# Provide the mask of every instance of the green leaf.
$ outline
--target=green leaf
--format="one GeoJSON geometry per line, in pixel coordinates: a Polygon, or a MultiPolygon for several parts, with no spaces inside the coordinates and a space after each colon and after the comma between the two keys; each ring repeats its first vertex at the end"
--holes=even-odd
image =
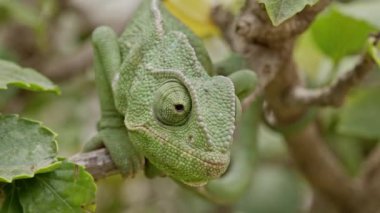
{"type": "Polygon", "coordinates": [[[375,27],[365,21],[359,20],[341,13],[335,8],[332,8],[325,13],[321,14],[311,26],[311,30],[314,40],[323,53],[330,57],[337,63],[341,59],[346,56],[350,54],[356,54],[365,47],[368,38],[371,32],[377,31],[375,27]]]}
{"type": "Polygon", "coordinates": [[[69,213],[94,211],[94,202],[96,190],[96,186],[92,176],[84,170],[84,168],[75,164],[67,162],[63,162],[60,168],[52,172],[36,175],[34,179],[17,180],[16,183],[19,188],[18,192],[19,194],[20,202],[25,212],[50,212],[69,213]]]}
{"type": "Polygon", "coordinates": [[[327,140],[329,143],[329,145],[332,149],[338,158],[341,160],[342,164],[346,169],[349,174],[353,176],[357,174],[360,170],[361,163],[362,163],[364,158],[363,151],[362,143],[356,138],[348,136],[343,136],[339,134],[331,133],[326,135],[327,140]]]}
{"type": "Polygon", "coordinates": [[[0,208],[0,213],[20,213],[22,212],[22,208],[20,203],[19,200],[17,189],[15,186],[15,184],[9,184],[5,186],[5,192],[6,198],[3,204],[2,208],[0,208]]]}
{"type": "Polygon", "coordinates": [[[34,70],[29,68],[23,68],[12,62],[3,60],[0,60],[0,89],[7,89],[7,85],[12,85],[26,89],[34,91],[51,91],[59,94],[60,92],[58,87],[45,77],[34,70]]]}
{"type": "Polygon", "coordinates": [[[343,134],[351,136],[361,137],[366,138],[380,138],[380,98],[380,87],[373,87],[375,88],[357,89],[349,98],[347,102],[341,111],[339,124],[338,125],[338,131],[343,134]]]}
{"type": "Polygon", "coordinates": [[[47,172],[56,168],[61,164],[56,160],[57,150],[57,143],[55,139],[55,134],[50,130],[37,122],[22,118],[15,115],[0,115],[0,182],[10,182],[15,179],[28,178],[33,177],[35,173],[47,172]]]}
{"type": "MultiPolygon", "coordinates": [[[[379,38],[373,37],[369,39],[368,46],[369,44],[369,50],[368,48],[369,53],[378,66],[380,67],[380,53],[379,48],[380,50],[380,45],[379,38]]],[[[380,34],[376,36],[379,37],[380,35],[380,34]]]]}
{"type": "Polygon", "coordinates": [[[263,3],[264,4],[270,19],[275,27],[276,26],[277,26],[297,13],[301,11],[308,5],[314,5],[319,0],[258,0],[259,3],[263,3]]]}
{"type": "Polygon", "coordinates": [[[356,19],[365,21],[380,29],[380,13],[377,11],[380,11],[380,1],[354,1],[354,2],[347,4],[340,4],[336,7],[340,12],[348,16],[350,16],[356,19]]]}

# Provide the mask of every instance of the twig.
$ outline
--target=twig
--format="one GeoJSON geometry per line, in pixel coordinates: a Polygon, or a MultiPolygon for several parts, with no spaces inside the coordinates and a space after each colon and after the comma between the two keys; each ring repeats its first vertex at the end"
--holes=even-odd
{"type": "Polygon", "coordinates": [[[232,36],[234,32],[233,25],[234,20],[235,18],[231,12],[224,10],[222,6],[216,6],[211,12],[211,18],[220,29],[222,33],[224,38],[228,43],[232,43],[233,36],[232,36]]]}
{"type": "Polygon", "coordinates": [[[69,158],[69,160],[77,164],[84,166],[86,169],[96,180],[99,179],[118,173],[118,171],[111,158],[109,154],[105,148],[104,148],[90,152],[84,153],[79,153],[69,158]]]}
{"type": "Polygon", "coordinates": [[[346,96],[350,89],[357,85],[366,75],[366,74],[372,70],[375,64],[371,56],[366,54],[358,65],[355,66],[355,68],[339,77],[333,84],[324,88],[316,89],[309,89],[299,86],[293,89],[290,93],[288,102],[292,104],[303,105],[333,106],[337,107],[342,105],[346,96]]]}
{"type": "Polygon", "coordinates": [[[272,81],[276,74],[275,72],[266,72],[264,71],[260,78],[257,86],[255,90],[243,100],[242,105],[242,107],[243,111],[244,111],[249,108],[252,104],[259,96],[263,94],[267,85],[272,81]]]}
{"type": "Polygon", "coordinates": [[[266,12],[263,8],[264,5],[260,4],[255,1],[247,1],[246,9],[247,7],[250,10],[245,10],[240,16],[236,24],[236,33],[244,37],[248,40],[252,41],[256,43],[261,43],[267,45],[273,45],[278,42],[283,42],[288,39],[291,39],[305,31],[309,27],[311,23],[319,12],[323,10],[332,0],[320,0],[317,4],[312,7],[308,6],[303,10],[291,18],[285,21],[277,27],[273,26],[266,12]]]}
{"type": "Polygon", "coordinates": [[[276,46],[278,42],[283,43],[285,40],[292,39],[304,32],[310,25],[314,19],[332,0],[319,0],[319,2],[312,7],[308,6],[302,11],[276,27],[272,25],[270,20],[262,4],[257,3],[255,0],[247,0],[242,13],[233,22],[234,18],[233,15],[227,11],[223,10],[222,7],[216,7],[211,15],[213,20],[220,28],[224,36],[234,50],[243,53],[240,51],[236,50],[236,40],[242,40],[237,38],[237,35],[242,37],[249,42],[244,42],[245,44],[252,43],[261,44],[267,46],[276,46]]]}
{"type": "Polygon", "coordinates": [[[362,179],[366,182],[370,182],[374,180],[378,181],[379,179],[378,180],[377,176],[380,176],[380,146],[377,146],[370,154],[366,161],[363,165],[363,168],[361,174],[362,179]]]}
{"type": "Polygon", "coordinates": [[[359,178],[365,190],[367,199],[363,199],[362,209],[361,209],[363,213],[368,212],[377,212],[380,208],[379,198],[380,196],[380,146],[378,145],[371,153],[367,159],[363,164],[361,173],[359,178]]]}

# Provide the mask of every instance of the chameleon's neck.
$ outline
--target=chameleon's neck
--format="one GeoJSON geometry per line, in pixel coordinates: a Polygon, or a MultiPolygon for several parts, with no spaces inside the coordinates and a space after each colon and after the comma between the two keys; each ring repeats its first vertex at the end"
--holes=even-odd
{"type": "Polygon", "coordinates": [[[160,1],[161,0],[152,0],[151,3],[150,7],[154,18],[154,23],[156,34],[157,36],[158,34],[159,38],[162,38],[164,34],[163,20],[161,12],[159,7],[160,1]]]}

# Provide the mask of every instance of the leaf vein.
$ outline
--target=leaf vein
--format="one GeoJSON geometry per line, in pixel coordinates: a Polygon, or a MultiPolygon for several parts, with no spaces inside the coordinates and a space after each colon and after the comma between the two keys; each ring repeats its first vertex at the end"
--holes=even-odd
{"type": "Polygon", "coordinates": [[[72,206],[62,197],[54,190],[54,187],[49,184],[44,180],[43,179],[36,176],[37,181],[38,180],[44,185],[55,195],[60,199],[58,200],[60,200],[72,210],[74,210],[74,208],[72,208],[72,206]]]}

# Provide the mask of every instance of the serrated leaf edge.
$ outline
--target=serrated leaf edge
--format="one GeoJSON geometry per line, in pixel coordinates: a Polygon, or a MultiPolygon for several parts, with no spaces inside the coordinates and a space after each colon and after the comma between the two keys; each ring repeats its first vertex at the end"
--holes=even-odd
{"type": "Polygon", "coordinates": [[[9,179],[0,177],[0,182],[11,183],[16,180],[23,179],[27,179],[34,178],[36,174],[47,173],[47,172],[51,172],[57,169],[61,166],[62,162],[61,161],[57,161],[51,164],[46,167],[41,168],[35,171],[34,174],[31,175],[27,174],[22,174],[14,176],[13,177],[9,179]]]}
{"type": "MultiPolygon", "coordinates": [[[[37,170],[36,169],[32,175],[26,174],[22,174],[14,176],[13,177],[9,179],[1,177],[0,178],[0,182],[10,183],[18,179],[23,179],[32,178],[37,174],[43,173],[50,172],[58,168],[59,168],[63,161],[59,161],[57,156],[52,160],[56,161],[46,167],[42,167],[37,170]]],[[[38,125],[40,129],[43,129],[52,134],[53,140],[55,147],[56,153],[58,153],[58,143],[56,139],[57,135],[55,132],[54,132],[49,128],[43,125],[44,124],[40,121],[35,120],[27,118],[21,117],[17,114],[11,114],[5,115],[0,113],[0,117],[14,117],[20,120],[23,120],[28,122],[33,123],[38,125]]]]}
{"type": "Polygon", "coordinates": [[[0,62],[3,63],[7,64],[7,65],[18,69],[25,70],[31,70],[39,75],[43,78],[48,81],[52,84],[52,88],[48,89],[46,89],[43,87],[37,84],[34,84],[18,81],[6,83],[4,87],[0,87],[0,90],[3,90],[8,89],[8,86],[17,86],[17,87],[33,91],[38,91],[53,92],[58,95],[62,94],[59,88],[59,87],[52,82],[46,77],[37,71],[31,68],[23,67],[22,67],[17,64],[13,62],[1,59],[0,58],[0,62]]]}
{"type": "Polygon", "coordinates": [[[24,89],[31,91],[36,91],[36,92],[40,91],[45,92],[52,92],[58,95],[62,94],[58,86],[55,86],[50,89],[45,89],[45,88],[40,86],[36,84],[32,84],[23,82],[9,82],[11,83],[7,83],[4,87],[0,87],[0,90],[4,90],[9,89],[9,86],[15,86],[19,88],[24,89]]]}

